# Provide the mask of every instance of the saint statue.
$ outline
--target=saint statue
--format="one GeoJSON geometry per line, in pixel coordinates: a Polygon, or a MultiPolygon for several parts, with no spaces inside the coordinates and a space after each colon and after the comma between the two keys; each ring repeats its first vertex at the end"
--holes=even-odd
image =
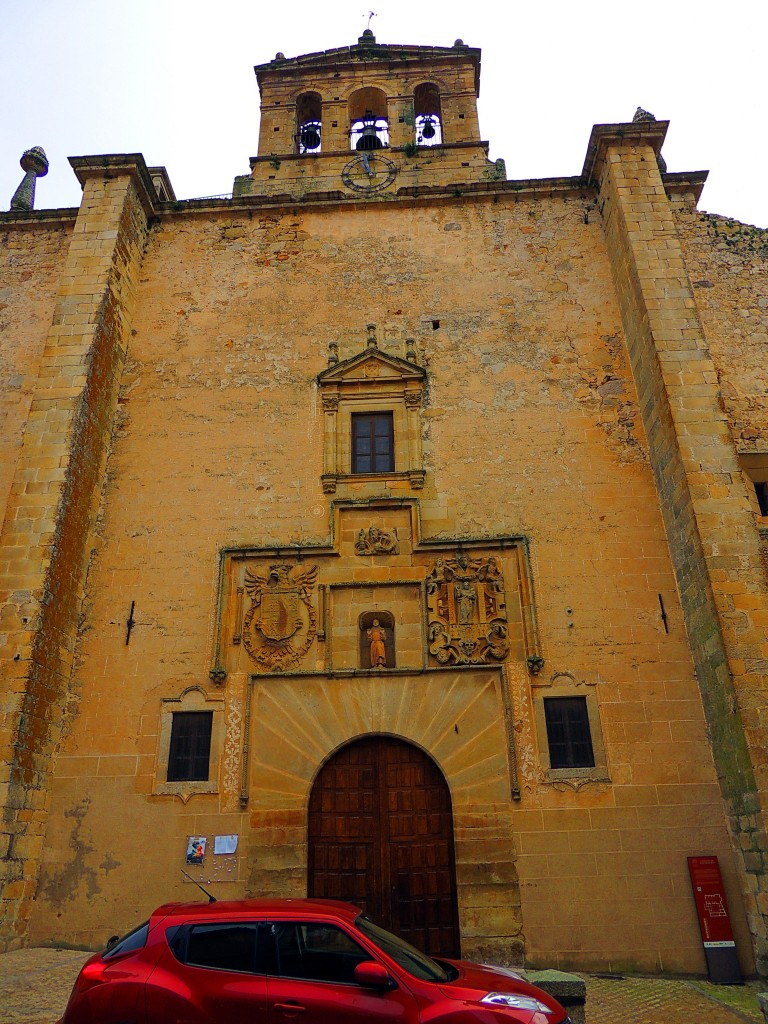
{"type": "Polygon", "coordinates": [[[473,620],[474,607],[476,602],[477,596],[474,586],[466,579],[455,585],[455,593],[458,615],[459,624],[470,624],[473,620]]]}
{"type": "Polygon", "coordinates": [[[374,619],[372,627],[367,630],[367,637],[370,642],[370,667],[375,668],[386,667],[386,656],[385,645],[386,631],[379,623],[379,619],[374,619]]]}

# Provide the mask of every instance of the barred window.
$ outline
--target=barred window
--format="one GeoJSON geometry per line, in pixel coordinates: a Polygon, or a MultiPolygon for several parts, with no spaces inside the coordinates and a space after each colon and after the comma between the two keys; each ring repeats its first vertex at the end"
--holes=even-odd
{"type": "Polygon", "coordinates": [[[578,696],[544,698],[544,708],[551,769],[569,768],[590,768],[595,766],[594,756],[586,697],[578,696]]]}
{"type": "Polygon", "coordinates": [[[213,718],[213,711],[186,711],[173,712],[167,778],[167,782],[206,781],[209,777],[209,767],[213,718]]]}

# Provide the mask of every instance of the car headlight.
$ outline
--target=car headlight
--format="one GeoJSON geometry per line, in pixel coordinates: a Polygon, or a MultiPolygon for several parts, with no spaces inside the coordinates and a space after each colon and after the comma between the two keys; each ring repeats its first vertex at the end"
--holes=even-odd
{"type": "Polygon", "coordinates": [[[484,1004],[552,1014],[556,1012],[534,997],[520,994],[496,992],[489,992],[479,1001],[484,1004]]]}

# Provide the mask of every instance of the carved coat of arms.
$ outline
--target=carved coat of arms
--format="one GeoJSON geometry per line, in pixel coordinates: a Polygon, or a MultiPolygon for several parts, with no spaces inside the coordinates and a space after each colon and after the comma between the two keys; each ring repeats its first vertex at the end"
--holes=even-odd
{"type": "Polygon", "coordinates": [[[360,529],[355,544],[355,552],[359,555],[386,554],[399,554],[399,546],[396,530],[371,525],[368,530],[360,529]]]}
{"type": "Polygon", "coordinates": [[[267,671],[284,671],[299,662],[309,649],[317,631],[317,617],[312,601],[312,590],[316,582],[318,570],[316,565],[301,570],[289,564],[272,564],[266,574],[246,570],[245,588],[252,602],[243,622],[243,643],[250,656],[267,671]]]}
{"type": "Polygon", "coordinates": [[[438,559],[426,580],[429,652],[441,664],[480,664],[502,660],[508,656],[510,648],[509,644],[503,576],[497,558],[469,558],[460,554],[456,559],[438,559]]]}

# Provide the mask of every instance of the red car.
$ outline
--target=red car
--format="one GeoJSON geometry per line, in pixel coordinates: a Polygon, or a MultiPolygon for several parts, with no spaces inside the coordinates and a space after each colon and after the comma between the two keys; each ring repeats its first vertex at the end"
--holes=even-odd
{"type": "Polygon", "coordinates": [[[284,1024],[351,1024],[355,1022],[410,1024],[571,1024],[566,1012],[553,998],[506,969],[428,957],[371,921],[350,904],[328,900],[280,899],[162,905],[144,924],[86,962],[79,975],[60,1024],[284,1024]]]}

